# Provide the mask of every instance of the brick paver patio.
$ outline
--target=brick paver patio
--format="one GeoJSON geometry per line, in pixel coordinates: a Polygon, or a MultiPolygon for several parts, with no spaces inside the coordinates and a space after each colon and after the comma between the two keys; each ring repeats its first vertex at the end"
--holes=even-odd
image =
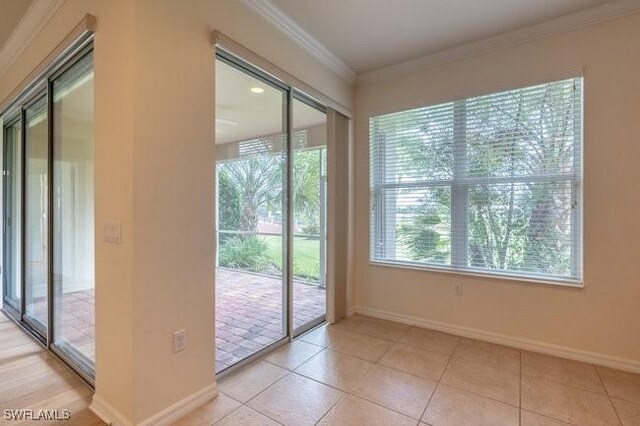
{"type": "MultiPolygon", "coordinates": [[[[282,280],[276,277],[247,273],[242,271],[219,268],[216,273],[216,372],[220,371],[247,357],[283,337],[283,287],[282,280]]],[[[95,324],[94,291],[91,289],[65,293],[62,299],[62,330],[58,330],[69,344],[91,359],[95,357],[95,324]]],[[[325,314],[325,289],[314,285],[309,285],[294,281],[294,329],[325,314]]],[[[46,305],[42,299],[35,302],[34,313],[39,318],[46,317],[46,305]]]]}
{"type": "MultiPolygon", "coordinates": [[[[63,338],[65,341],[91,360],[95,360],[95,298],[93,289],[89,289],[65,293],[63,293],[62,300],[61,312],[56,313],[62,316],[62,329],[56,331],[56,335],[63,338]]],[[[42,298],[34,301],[33,313],[36,318],[46,318],[47,307],[46,303],[46,299],[42,298]]]]}
{"type": "MultiPolygon", "coordinates": [[[[283,284],[280,278],[248,273],[242,271],[218,268],[216,274],[216,372],[223,370],[259,350],[278,340],[284,336],[283,301],[283,284]]],[[[325,314],[326,297],[324,288],[294,281],[294,329],[325,314]]]]}

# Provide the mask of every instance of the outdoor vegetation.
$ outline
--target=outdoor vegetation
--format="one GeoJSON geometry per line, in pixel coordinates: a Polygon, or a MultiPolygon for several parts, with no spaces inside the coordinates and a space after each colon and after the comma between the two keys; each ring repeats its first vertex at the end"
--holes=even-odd
{"type": "Polygon", "coordinates": [[[447,265],[453,264],[471,268],[522,271],[561,276],[572,275],[574,221],[573,210],[576,206],[576,153],[579,147],[580,103],[579,80],[569,80],[535,87],[377,117],[371,119],[372,167],[372,193],[379,211],[372,218],[377,219],[373,250],[374,258],[447,265]],[[460,240],[464,249],[456,260],[453,246],[460,240]],[[455,214],[463,215],[456,224],[455,214]],[[451,206],[457,199],[456,212],[451,206]]]}
{"type": "MultiPolygon", "coordinates": [[[[283,236],[282,229],[283,196],[282,191],[285,166],[285,156],[267,151],[255,152],[243,158],[219,163],[217,167],[218,190],[219,266],[281,276],[283,268],[283,236]]],[[[320,276],[320,247],[321,219],[320,202],[321,176],[325,154],[322,149],[295,150],[293,160],[293,211],[294,217],[293,274],[296,279],[318,283],[320,276]]]]}

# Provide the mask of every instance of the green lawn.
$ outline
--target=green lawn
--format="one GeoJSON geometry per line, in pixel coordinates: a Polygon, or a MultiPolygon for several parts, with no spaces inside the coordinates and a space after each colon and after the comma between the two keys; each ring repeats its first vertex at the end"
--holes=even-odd
{"type": "MultiPolygon", "coordinates": [[[[310,281],[317,282],[319,277],[320,249],[319,240],[299,237],[294,237],[293,246],[293,263],[294,277],[310,281]]],[[[282,237],[278,236],[262,236],[268,245],[269,254],[273,263],[278,269],[282,270],[282,237]]]]}

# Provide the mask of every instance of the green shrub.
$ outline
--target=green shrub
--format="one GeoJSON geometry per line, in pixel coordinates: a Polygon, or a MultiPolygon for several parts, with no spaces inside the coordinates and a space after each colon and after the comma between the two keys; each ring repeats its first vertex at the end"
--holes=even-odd
{"type": "Polygon", "coordinates": [[[257,272],[261,272],[267,269],[270,264],[270,257],[268,251],[268,244],[264,239],[254,236],[247,236],[245,237],[233,237],[220,242],[219,253],[219,265],[223,267],[239,269],[245,269],[257,272]]]}

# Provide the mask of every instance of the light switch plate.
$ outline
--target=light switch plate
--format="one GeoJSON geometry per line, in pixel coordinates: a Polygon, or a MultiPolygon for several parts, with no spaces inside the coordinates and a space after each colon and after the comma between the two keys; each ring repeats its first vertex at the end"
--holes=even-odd
{"type": "Polygon", "coordinates": [[[186,331],[187,330],[184,329],[174,332],[173,337],[174,349],[174,353],[176,353],[182,351],[186,349],[186,331]]]}
{"type": "Polygon", "coordinates": [[[116,244],[121,244],[121,223],[116,221],[107,221],[104,226],[103,234],[103,238],[105,242],[116,244]]]}

